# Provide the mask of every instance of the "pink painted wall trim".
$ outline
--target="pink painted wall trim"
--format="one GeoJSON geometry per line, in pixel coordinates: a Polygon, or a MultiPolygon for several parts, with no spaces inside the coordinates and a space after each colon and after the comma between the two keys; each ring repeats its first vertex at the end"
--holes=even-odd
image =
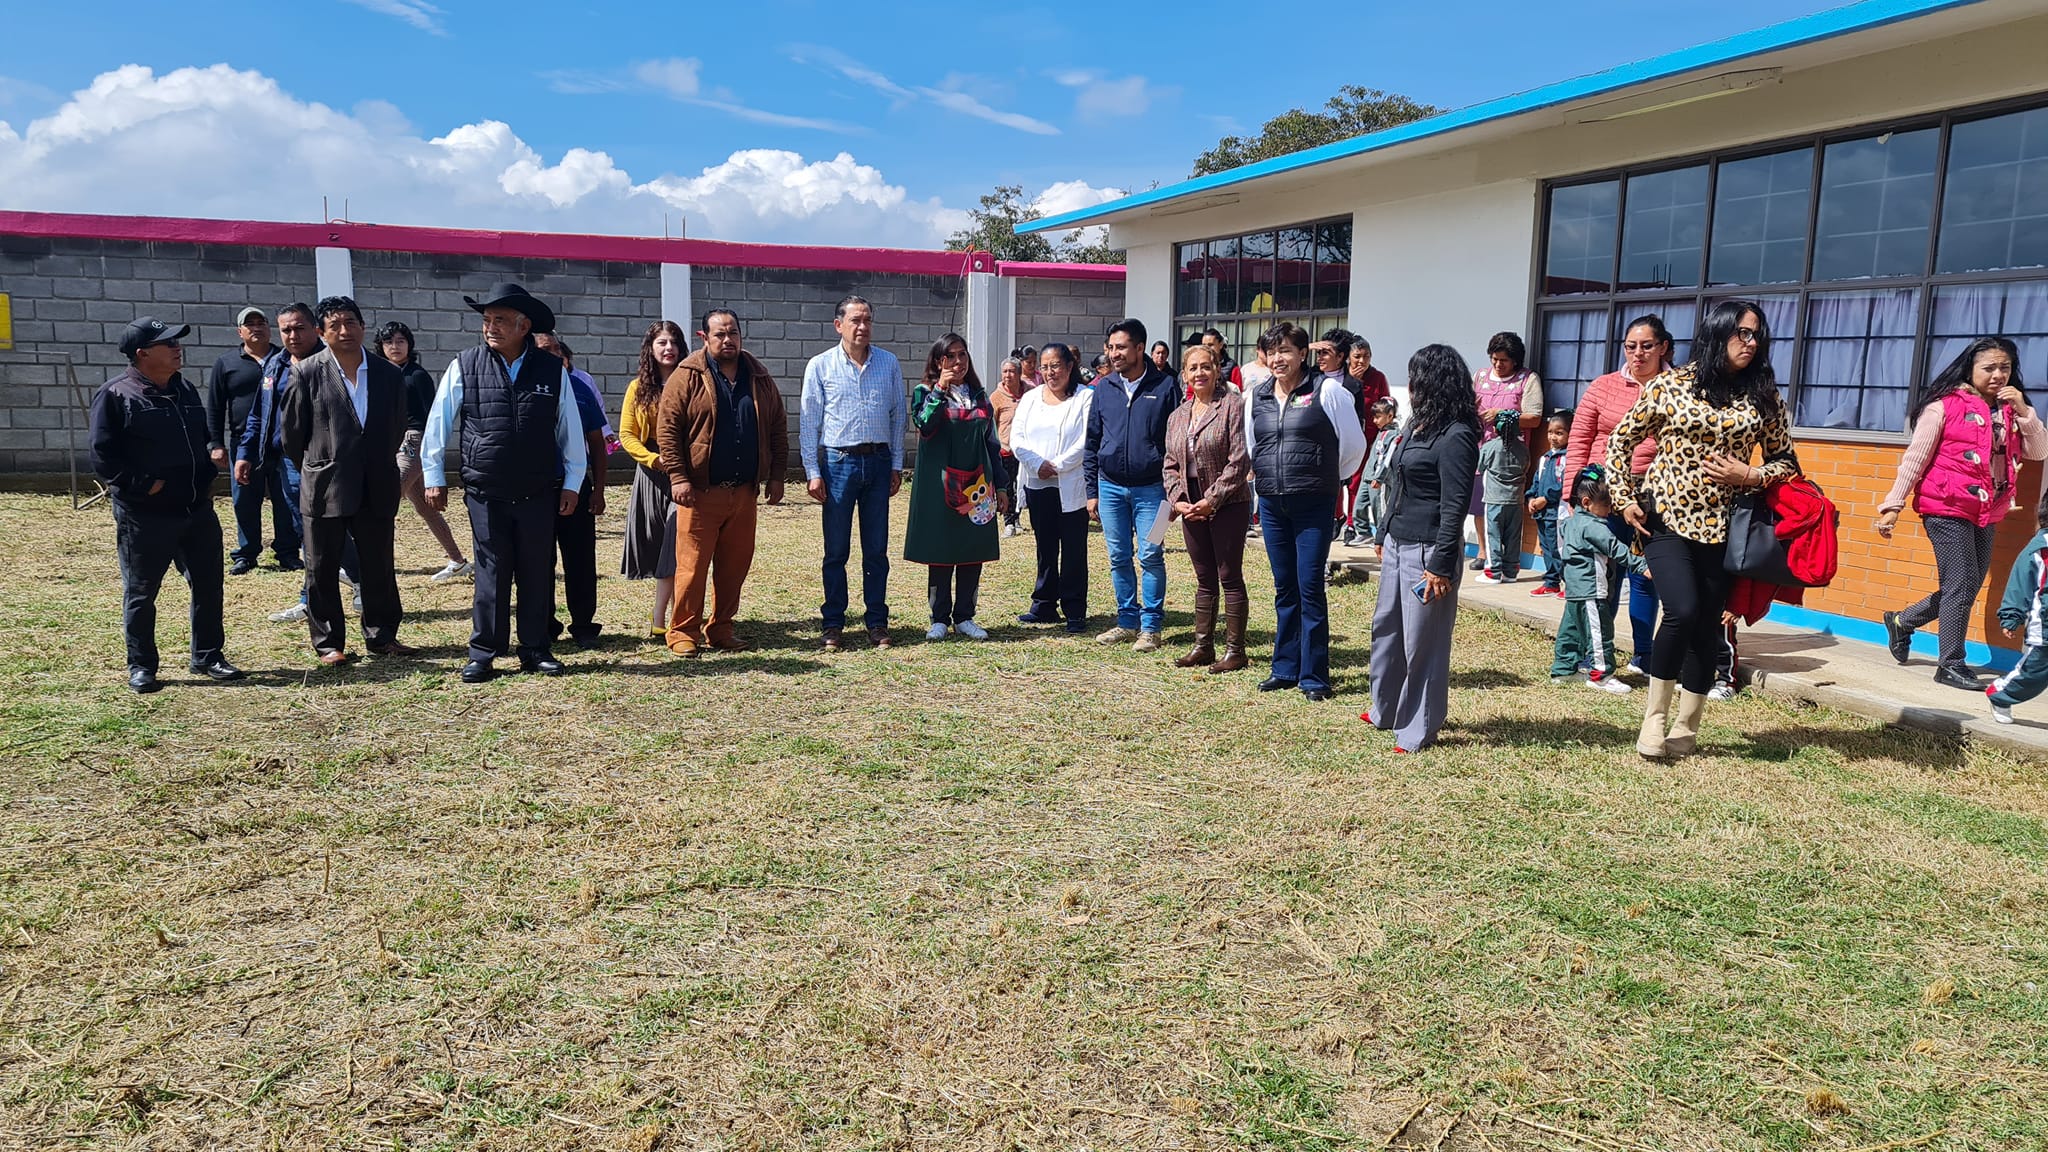
{"type": "Polygon", "coordinates": [[[996,271],[1001,277],[1082,280],[1124,281],[1127,269],[1122,265],[1078,264],[1035,262],[996,261],[996,271]]]}
{"type": "MultiPolygon", "coordinates": [[[[354,223],[327,224],[0,211],[0,235],[302,248],[337,247],[361,250],[746,267],[948,276],[997,271],[997,263],[989,253],[742,243],[710,240],[485,231],[354,223]]],[[[1023,265],[1028,268],[1070,267],[1058,265],[1023,265]]]]}

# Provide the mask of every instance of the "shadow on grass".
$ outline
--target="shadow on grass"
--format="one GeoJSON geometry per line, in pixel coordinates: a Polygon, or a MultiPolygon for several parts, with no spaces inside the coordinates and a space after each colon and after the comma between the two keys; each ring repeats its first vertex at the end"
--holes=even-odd
{"type": "Polygon", "coordinates": [[[1719,751],[1765,762],[1780,763],[1792,761],[1802,749],[1813,747],[1826,748],[1850,761],[1895,760],[1922,765],[1942,771],[1960,770],[1967,762],[1966,746],[1960,737],[1891,725],[1880,725],[1857,731],[1792,727],[1781,727],[1743,733],[1738,741],[1705,750],[1719,751]]]}
{"type": "Polygon", "coordinates": [[[1602,722],[1590,717],[1561,718],[1557,719],[1526,717],[1491,720],[1468,726],[1445,726],[1439,738],[1439,747],[1494,747],[1503,748],[1591,746],[1596,747],[1633,747],[1638,734],[1637,728],[1602,722]]]}
{"type": "Polygon", "coordinates": [[[1452,689],[1488,689],[1510,687],[1523,687],[1529,685],[1530,680],[1520,674],[1499,669],[1469,669],[1453,672],[1447,681],[1452,689]]]}

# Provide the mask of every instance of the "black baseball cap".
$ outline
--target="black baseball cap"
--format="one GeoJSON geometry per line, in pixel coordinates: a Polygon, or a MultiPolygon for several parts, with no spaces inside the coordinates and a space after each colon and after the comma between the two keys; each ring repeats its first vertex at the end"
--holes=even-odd
{"type": "Polygon", "coordinates": [[[140,316],[126,327],[118,346],[121,353],[130,357],[143,348],[180,340],[190,332],[190,325],[181,325],[174,328],[152,316],[140,316]]]}

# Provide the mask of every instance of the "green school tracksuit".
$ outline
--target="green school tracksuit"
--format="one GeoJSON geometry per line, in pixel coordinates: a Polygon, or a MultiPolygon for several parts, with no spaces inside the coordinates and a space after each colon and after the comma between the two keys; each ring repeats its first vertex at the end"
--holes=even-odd
{"type": "Polygon", "coordinates": [[[1603,518],[1578,510],[1558,522],[1558,547],[1563,574],[1563,591],[1566,601],[1556,640],[1551,676],[1556,677],[1575,675],[1582,659],[1590,659],[1595,680],[1614,674],[1614,603],[1606,597],[1617,564],[1636,574],[1644,570],[1643,560],[1615,538],[1603,518]]]}

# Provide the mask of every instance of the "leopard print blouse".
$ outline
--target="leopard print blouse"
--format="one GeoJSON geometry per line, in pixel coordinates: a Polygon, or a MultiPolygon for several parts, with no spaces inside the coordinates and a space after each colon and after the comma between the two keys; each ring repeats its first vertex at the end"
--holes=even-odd
{"type": "Polygon", "coordinates": [[[1763,413],[1745,396],[1724,409],[1714,407],[1697,394],[1694,367],[1687,365],[1666,370],[1646,384],[1634,405],[1614,428],[1608,444],[1607,470],[1614,504],[1618,510],[1638,501],[1637,482],[1628,469],[1635,444],[1653,436],[1658,450],[1641,483],[1654,497],[1654,507],[1665,529],[1700,543],[1725,543],[1730,504],[1753,489],[1716,483],[1707,478],[1702,465],[1716,452],[1749,464],[1759,446],[1762,450],[1761,472],[1764,484],[1793,478],[1799,470],[1790,433],[1790,422],[1782,397],[1774,396],[1763,413]]]}

